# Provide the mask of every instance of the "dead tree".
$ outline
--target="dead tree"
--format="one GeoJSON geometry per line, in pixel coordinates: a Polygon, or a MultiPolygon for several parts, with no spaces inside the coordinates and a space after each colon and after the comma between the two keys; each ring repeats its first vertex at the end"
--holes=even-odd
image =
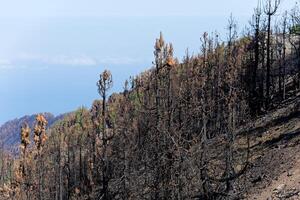
{"type": "Polygon", "coordinates": [[[30,186],[28,178],[29,175],[27,173],[27,164],[26,166],[27,160],[27,150],[30,143],[30,133],[31,131],[27,123],[24,123],[21,128],[21,146],[20,144],[21,154],[22,158],[20,168],[21,172],[20,172],[22,184],[22,188],[24,191],[26,195],[26,199],[29,199],[29,190],[30,186]]]}
{"type": "Polygon", "coordinates": [[[261,26],[261,18],[262,12],[260,2],[259,0],[259,3],[256,9],[255,10],[254,20],[255,22],[254,27],[255,31],[254,36],[254,64],[252,74],[252,76],[250,88],[251,108],[255,107],[254,112],[255,114],[258,110],[257,106],[258,102],[257,100],[258,94],[256,89],[257,83],[257,71],[259,66],[260,58],[260,42],[261,36],[260,38],[261,26]]]}
{"type": "MultiPolygon", "coordinates": [[[[286,48],[287,40],[287,12],[285,12],[282,19],[282,56],[280,60],[280,69],[281,67],[280,74],[280,83],[282,83],[282,89],[280,88],[282,98],[285,99],[286,97],[286,52],[287,46],[286,48]]],[[[281,87],[281,84],[280,85],[281,87]]]]}
{"type": "Polygon", "coordinates": [[[276,13],[279,7],[280,1],[281,0],[266,0],[266,3],[264,8],[264,12],[267,16],[267,42],[266,46],[267,50],[267,64],[266,86],[266,107],[268,108],[270,101],[270,97],[271,77],[271,35],[271,26],[272,18],[276,13]]]}
{"type": "Polygon", "coordinates": [[[110,137],[107,133],[107,108],[106,106],[107,102],[107,97],[109,89],[111,89],[113,83],[112,80],[112,76],[110,72],[111,71],[105,70],[101,75],[100,73],[100,78],[98,82],[97,81],[98,91],[102,99],[102,112],[101,116],[102,122],[101,124],[102,130],[100,137],[101,143],[100,152],[101,150],[101,159],[102,179],[101,181],[102,187],[100,195],[101,199],[106,200],[110,199],[111,198],[109,194],[109,175],[110,173],[109,158],[107,154],[109,137],[110,137]]]}
{"type": "Polygon", "coordinates": [[[299,82],[294,86],[299,89],[300,87],[300,27],[300,13],[299,6],[297,3],[294,8],[292,10],[290,14],[290,23],[291,23],[289,28],[290,30],[289,37],[289,41],[292,46],[296,60],[297,64],[296,62],[297,68],[298,78],[297,82],[299,82]]]}
{"type": "Polygon", "coordinates": [[[34,141],[36,146],[37,156],[36,154],[37,162],[37,167],[36,165],[38,180],[38,187],[37,185],[38,191],[38,199],[40,200],[42,199],[43,187],[43,178],[44,178],[42,174],[43,172],[43,163],[42,159],[43,155],[41,151],[42,151],[44,145],[46,140],[47,140],[46,129],[46,127],[48,123],[44,116],[42,114],[38,114],[36,118],[36,124],[34,128],[34,141]]]}

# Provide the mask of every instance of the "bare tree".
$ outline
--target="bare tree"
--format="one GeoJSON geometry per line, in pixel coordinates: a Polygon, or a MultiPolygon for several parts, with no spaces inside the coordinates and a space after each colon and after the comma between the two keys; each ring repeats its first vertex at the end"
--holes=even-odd
{"type": "Polygon", "coordinates": [[[264,12],[267,16],[267,48],[267,66],[266,85],[266,105],[268,108],[270,101],[270,95],[271,79],[270,81],[271,75],[271,33],[271,26],[272,18],[276,13],[278,9],[280,4],[280,0],[266,0],[266,2],[264,8],[264,12]]]}
{"type": "Polygon", "coordinates": [[[102,121],[102,132],[100,136],[102,142],[101,145],[101,157],[102,179],[102,187],[100,195],[101,199],[107,200],[111,198],[109,194],[109,180],[110,166],[109,159],[107,154],[108,146],[108,141],[110,136],[107,133],[107,107],[106,109],[108,91],[112,86],[113,83],[112,78],[110,71],[106,70],[101,74],[100,73],[100,78],[98,82],[97,81],[98,91],[102,99],[102,117],[101,115],[102,121]]]}
{"type": "Polygon", "coordinates": [[[299,60],[300,54],[300,13],[299,6],[296,2],[296,4],[292,10],[291,9],[290,17],[290,21],[291,23],[289,29],[290,29],[289,40],[293,48],[295,57],[296,57],[298,78],[298,83],[296,86],[296,88],[300,89],[300,58],[299,60]]]}
{"type": "MultiPolygon", "coordinates": [[[[283,14],[282,21],[282,55],[280,65],[281,70],[280,71],[280,80],[281,78],[280,84],[282,81],[282,98],[285,99],[286,97],[286,52],[287,46],[286,48],[287,40],[287,20],[287,11],[283,14]]],[[[280,90],[281,92],[281,89],[280,90]]]]}

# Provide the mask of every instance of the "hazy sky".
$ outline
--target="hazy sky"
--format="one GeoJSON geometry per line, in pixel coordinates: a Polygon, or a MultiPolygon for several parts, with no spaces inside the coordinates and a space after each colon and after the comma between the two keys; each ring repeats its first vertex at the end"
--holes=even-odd
{"type": "MultiPolygon", "coordinates": [[[[250,15],[253,7],[257,5],[257,0],[176,0],[153,0],[149,1],[143,0],[96,0],[25,0],[27,1],[19,0],[11,0],[7,1],[1,0],[0,16],[18,18],[29,17],[39,18],[43,16],[46,17],[80,17],[119,16],[198,16],[227,16],[231,11],[237,16],[246,15],[250,15]]],[[[283,4],[283,7],[296,1],[286,0],[282,0],[283,4]]]]}
{"type": "MultiPolygon", "coordinates": [[[[200,46],[199,38],[204,31],[212,32],[216,30],[223,34],[227,33],[225,29],[228,18],[231,12],[238,22],[240,32],[247,23],[258,0],[153,0],[149,1],[141,0],[14,0],[0,0],[0,120],[0,124],[6,121],[23,115],[46,111],[58,114],[73,110],[82,105],[89,107],[94,99],[98,98],[96,84],[98,74],[106,68],[110,69],[113,73],[114,85],[113,91],[121,91],[123,83],[130,75],[134,75],[150,67],[153,57],[153,43],[161,30],[164,34],[166,41],[173,43],[176,55],[181,58],[188,47],[191,53],[197,53],[200,46]]],[[[289,9],[297,0],[283,0],[281,10],[289,9]]]]}

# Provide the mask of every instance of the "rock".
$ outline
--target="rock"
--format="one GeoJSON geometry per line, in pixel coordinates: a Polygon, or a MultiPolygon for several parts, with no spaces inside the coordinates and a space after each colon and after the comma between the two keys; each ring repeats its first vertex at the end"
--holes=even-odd
{"type": "Polygon", "coordinates": [[[283,192],[286,187],[286,184],[281,184],[275,188],[274,191],[274,192],[278,194],[283,192]]]}
{"type": "Polygon", "coordinates": [[[281,200],[295,198],[295,196],[298,196],[299,198],[300,190],[295,188],[289,189],[285,188],[287,187],[286,184],[281,184],[275,188],[273,192],[274,192],[275,195],[275,199],[277,199],[277,198],[281,200]]]}
{"type": "Polygon", "coordinates": [[[259,177],[254,178],[251,182],[255,184],[262,181],[262,177],[261,176],[257,176],[259,177]]]}
{"type": "Polygon", "coordinates": [[[283,197],[287,199],[297,195],[299,195],[300,191],[296,189],[292,189],[287,191],[283,194],[285,195],[282,195],[283,197]]]}
{"type": "Polygon", "coordinates": [[[289,171],[288,171],[287,175],[288,177],[293,176],[293,172],[289,171]]]}

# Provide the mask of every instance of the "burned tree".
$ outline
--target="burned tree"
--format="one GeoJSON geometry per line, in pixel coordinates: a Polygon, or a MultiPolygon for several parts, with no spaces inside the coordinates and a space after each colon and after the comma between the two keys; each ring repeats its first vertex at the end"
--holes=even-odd
{"type": "Polygon", "coordinates": [[[280,1],[281,0],[267,0],[264,8],[264,12],[267,16],[267,42],[266,46],[267,54],[267,61],[266,65],[267,69],[266,82],[266,107],[269,107],[270,102],[270,98],[271,78],[271,64],[272,66],[271,57],[271,50],[272,36],[271,29],[272,23],[271,25],[272,19],[272,18],[276,13],[279,7],[280,1]]]}
{"type": "Polygon", "coordinates": [[[42,150],[45,143],[47,139],[46,131],[46,127],[48,123],[44,116],[42,114],[38,114],[36,118],[36,123],[34,129],[34,139],[36,150],[36,159],[37,183],[37,190],[38,188],[37,194],[37,198],[40,200],[42,199],[43,189],[43,183],[44,179],[43,175],[44,171],[43,172],[44,167],[42,150]]]}
{"type": "Polygon", "coordinates": [[[108,134],[107,129],[107,124],[108,120],[107,115],[107,105],[106,107],[107,102],[108,90],[111,89],[113,83],[111,74],[109,71],[105,70],[101,75],[100,73],[100,78],[98,82],[97,81],[98,91],[102,99],[102,105],[101,120],[102,118],[101,127],[101,132],[98,136],[101,141],[100,144],[100,149],[101,155],[99,159],[100,159],[102,177],[101,180],[101,184],[102,186],[99,198],[106,200],[111,199],[111,197],[109,193],[109,188],[110,174],[113,172],[110,172],[110,163],[107,150],[108,150],[108,143],[111,138],[111,134],[112,133],[108,134]]]}

